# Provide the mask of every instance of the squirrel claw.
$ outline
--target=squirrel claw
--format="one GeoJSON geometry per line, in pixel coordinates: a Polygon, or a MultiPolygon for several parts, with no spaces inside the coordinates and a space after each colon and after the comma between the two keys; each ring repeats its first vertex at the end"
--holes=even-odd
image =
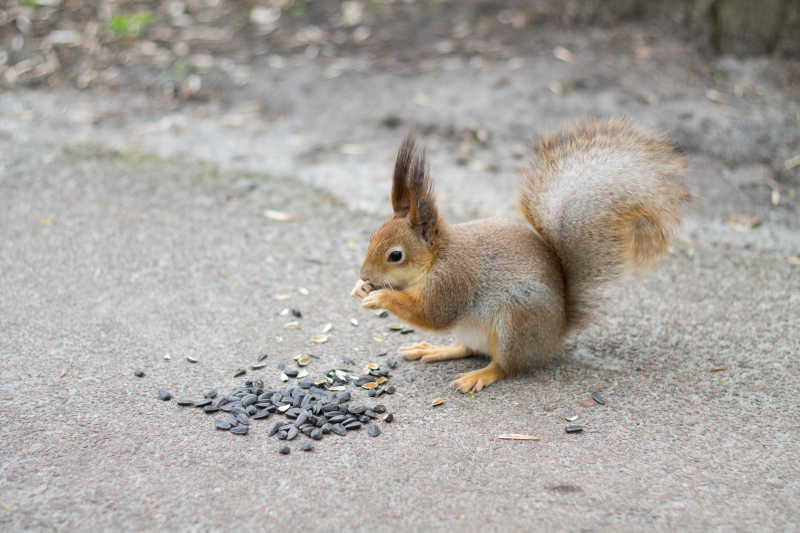
{"type": "Polygon", "coordinates": [[[457,379],[452,382],[453,386],[463,393],[474,392],[478,392],[495,381],[504,377],[504,374],[500,368],[491,362],[487,367],[460,375],[457,379]]]}
{"type": "Polygon", "coordinates": [[[442,361],[462,358],[471,355],[471,350],[463,344],[457,344],[445,346],[434,346],[427,342],[422,342],[413,345],[399,348],[404,353],[404,358],[409,360],[420,359],[424,362],[428,363],[438,361],[442,361]]]}
{"type": "Polygon", "coordinates": [[[378,290],[374,290],[365,296],[361,301],[364,308],[369,309],[383,309],[387,307],[386,303],[386,297],[387,289],[380,289],[378,290]]]}

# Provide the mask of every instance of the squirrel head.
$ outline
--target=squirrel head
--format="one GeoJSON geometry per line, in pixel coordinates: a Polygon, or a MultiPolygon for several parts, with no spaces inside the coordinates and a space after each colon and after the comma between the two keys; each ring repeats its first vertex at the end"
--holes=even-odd
{"type": "Polygon", "coordinates": [[[360,277],[376,289],[387,287],[402,290],[420,281],[433,262],[441,239],[441,222],[438,215],[425,160],[424,150],[417,149],[413,136],[407,135],[398,152],[394,170],[391,198],[394,214],[372,235],[367,253],[361,269],[360,277]]]}

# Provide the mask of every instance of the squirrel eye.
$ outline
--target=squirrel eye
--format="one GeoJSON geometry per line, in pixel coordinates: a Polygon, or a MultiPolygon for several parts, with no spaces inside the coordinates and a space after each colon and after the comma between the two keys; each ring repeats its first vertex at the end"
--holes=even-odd
{"type": "Polygon", "coordinates": [[[388,259],[389,262],[398,262],[402,260],[403,254],[402,256],[402,251],[398,250],[394,250],[389,254],[388,259]]]}

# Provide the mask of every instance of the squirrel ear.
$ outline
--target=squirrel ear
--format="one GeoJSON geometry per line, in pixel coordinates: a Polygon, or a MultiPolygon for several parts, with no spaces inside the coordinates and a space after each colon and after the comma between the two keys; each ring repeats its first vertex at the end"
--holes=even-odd
{"type": "Polygon", "coordinates": [[[422,242],[431,247],[438,232],[438,215],[433,194],[431,181],[427,171],[424,149],[421,153],[415,154],[409,178],[409,188],[411,203],[408,217],[411,228],[422,242]]]}
{"type": "Polygon", "coordinates": [[[396,215],[405,216],[409,212],[411,200],[408,181],[409,171],[413,163],[415,149],[415,141],[413,136],[410,132],[404,140],[399,150],[397,155],[394,169],[392,190],[391,197],[393,209],[396,215]]]}

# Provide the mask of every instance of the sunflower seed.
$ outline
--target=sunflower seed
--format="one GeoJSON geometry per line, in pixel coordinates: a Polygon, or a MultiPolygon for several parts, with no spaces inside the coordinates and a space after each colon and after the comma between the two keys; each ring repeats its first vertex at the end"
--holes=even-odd
{"type": "Polygon", "coordinates": [[[598,392],[593,392],[591,396],[592,396],[592,398],[596,403],[601,405],[605,405],[605,401],[602,395],[598,392]]]}
{"type": "Polygon", "coordinates": [[[314,447],[312,443],[309,441],[307,441],[302,444],[300,449],[305,452],[312,451],[313,451],[314,447]]]}
{"type": "Polygon", "coordinates": [[[384,404],[377,404],[371,409],[376,413],[381,414],[386,412],[387,410],[384,404]]]}
{"type": "Polygon", "coordinates": [[[243,407],[246,407],[251,405],[255,403],[258,399],[258,397],[254,394],[248,394],[241,399],[241,403],[243,407]]]}
{"type": "Polygon", "coordinates": [[[565,429],[566,433],[579,433],[583,431],[583,426],[577,425],[567,425],[565,429]]]}
{"type": "Polygon", "coordinates": [[[411,328],[406,328],[402,330],[399,332],[403,335],[406,335],[412,333],[414,333],[415,330],[411,328]]]}
{"type": "Polygon", "coordinates": [[[277,438],[280,440],[286,440],[288,434],[286,430],[280,430],[277,435],[277,438]]]}
{"type": "Polygon", "coordinates": [[[187,355],[185,358],[187,362],[192,363],[197,363],[198,361],[198,360],[192,357],[187,355]]]}
{"type": "Polygon", "coordinates": [[[311,341],[317,344],[323,344],[328,342],[329,336],[327,335],[319,335],[311,337],[311,341]]]}
{"type": "Polygon", "coordinates": [[[343,363],[347,365],[354,365],[355,363],[355,361],[351,358],[346,355],[343,355],[342,358],[343,363]]]}
{"type": "Polygon", "coordinates": [[[242,436],[247,434],[250,428],[246,425],[242,425],[240,426],[236,426],[231,428],[229,431],[234,434],[238,435],[242,435],[242,436]]]}
{"type": "Polygon", "coordinates": [[[172,398],[171,393],[163,389],[158,391],[158,399],[164,401],[168,401],[172,398]]]}
{"type": "Polygon", "coordinates": [[[362,424],[359,421],[355,420],[351,422],[348,422],[350,423],[344,425],[345,430],[355,430],[360,428],[362,424]]]}
{"type": "Polygon", "coordinates": [[[255,363],[257,364],[253,364],[250,366],[251,370],[258,370],[263,368],[267,366],[266,363],[255,363]]]}
{"type": "Polygon", "coordinates": [[[301,366],[305,366],[309,364],[311,360],[309,356],[303,356],[297,359],[297,365],[303,367],[301,366]]]}
{"type": "Polygon", "coordinates": [[[286,440],[292,440],[297,436],[299,431],[297,427],[293,426],[288,429],[286,440]]]}
{"type": "Polygon", "coordinates": [[[388,329],[394,331],[400,331],[404,329],[405,327],[403,324],[399,323],[392,323],[388,325],[388,329]]]}
{"type": "Polygon", "coordinates": [[[365,389],[374,389],[378,387],[378,384],[375,382],[368,382],[366,383],[365,383],[361,386],[365,389]]]}
{"type": "Polygon", "coordinates": [[[235,417],[238,423],[244,425],[249,425],[249,420],[246,414],[244,413],[239,413],[235,415],[235,417]]]}
{"type": "Polygon", "coordinates": [[[315,440],[320,440],[322,439],[323,431],[321,428],[314,428],[310,433],[310,437],[315,440]]]}
{"type": "Polygon", "coordinates": [[[207,398],[203,398],[205,399],[198,401],[194,403],[194,406],[199,408],[206,407],[212,404],[212,400],[207,398]]]}
{"type": "Polygon", "coordinates": [[[279,422],[275,422],[270,428],[268,431],[268,436],[272,436],[278,433],[281,423],[279,422]]]}
{"type": "Polygon", "coordinates": [[[242,368],[240,368],[236,370],[233,376],[234,378],[242,376],[246,374],[246,369],[242,368]]]}
{"type": "Polygon", "coordinates": [[[289,377],[291,378],[295,378],[298,376],[299,370],[295,369],[288,369],[288,368],[284,370],[284,374],[289,377]]]}
{"type": "Polygon", "coordinates": [[[331,431],[336,434],[342,436],[346,435],[347,431],[341,424],[335,424],[331,427],[331,431]]]}
{"type": "Polygon", "coordinates": [[[391,385],[382,390],[384,390],[386,394],[394,394],[396,391],[396,389],[394,385],[391,385]]]}
{"type": "Polygon", "coordinates": [[[386,318],[390,315],[389,314],[387,310],[380,310],[375,313],[377,317],[382,318],[386,318]]]}
{"type": "Polygon", "coordinates": [[[367,428],[368,433],[370,437],[375,437],[380,436],[381,432],[378,426],[374,424],[369,424],[367,428]]]}
{"type": "Polygon", "coordinates": [[[289,446],[285,445],[284,445],[279,448],[279,453],[284,455],[288,455],[290,453],[290,449],[289,446]]]}
{"type": "Polygon", "coordinates": [[[291,310],[291,314],[295,317],[297,318],[301,318],[302,316],[302,314],[300,310],[296,308],[292,308],[291,310]]]}
{"type": "Polygon", "coordinates": [[[220,409],[218,406],[214,405],[206,405],[204,408],[204,412],[208,414],[211,414],[219,411],[220,409]]]}
{"type": "Polygon", "coordinates": [[[145,372],[140,369],[136,369],[133,374],[137,377],[141,377],[140,378],[145,376],[145,372]]]}
{"type": "Polygon", "coordinates": [[[218,394],[217,391],[212,389],[213,390],[209,390],[204,393],[204,398],[212,399],[216,398],[217,394],[218,394]]]}
{"type": "Polygon", "coordinates": [[[184,398],[182,398],[177,401],[178,406],[192,406],[194,405],[194,401],[190,399],[184,398]]]}
{"type": "Polygon", "coordinates": [[[215,425],[216,429],[221,430],[228,430],[231,428],[231,424],[226,420],[222,419],[219,419],[215,420],[215,425]]]}
{"type": "Polygon", "coordinates": [[[390,413],[386,415],[383,420],[386,423],[391,423],[394,419],[394,417],[393,413],[390,413]]]}
{"type": "Polygon", "coordinates": [[[389,380],[384,375],[377,380],[376,379],[376,384],[381,385],[387,382],[389,380]]]}
{"type": "Polygon", "coordinates": [[[257,356],[257,362],[261,362],[268,358],[268,354],[264,353],[261,354],[257,356]]]}
{"type": "Polygon", "coordinates": [[[438,397],[433,400],[432,399],[431,405],[435,407],[436,406],[441,405],[444,401],[444,399],[440,397],[438,397]]]}

